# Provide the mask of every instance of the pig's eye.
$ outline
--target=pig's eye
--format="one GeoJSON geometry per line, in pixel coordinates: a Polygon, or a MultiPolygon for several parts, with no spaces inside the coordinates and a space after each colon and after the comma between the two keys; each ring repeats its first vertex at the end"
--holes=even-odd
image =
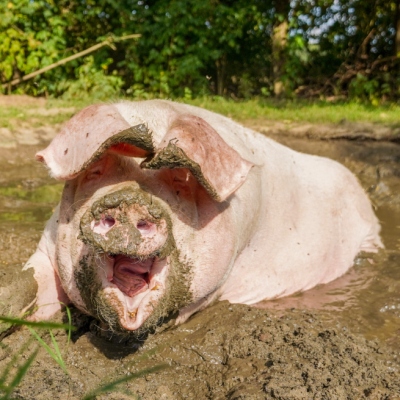
{"type": "Polygon", "coordinates": [[[103,159],[93,164],[87,169],[85,177],[85,181],[90,181],[99,179],[104,173],[106,166],[106,160],[103,159]]]}
{"type": "Polygon", "coordinates": [[[89,181],[90,180],[98,179],[103,173],[102,168],[97,168],[90,171],[88,171],[85,177],[85,180],[89,181]]]}

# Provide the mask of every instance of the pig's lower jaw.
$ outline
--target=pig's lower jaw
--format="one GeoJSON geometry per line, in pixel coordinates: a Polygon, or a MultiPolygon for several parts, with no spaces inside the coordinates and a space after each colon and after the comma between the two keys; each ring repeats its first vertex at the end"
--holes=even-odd
{"type": "Polygon", "coordinates": [[[153,312],[162,296],[164,295],[169,267],[168,257],[163,259],[156,257],[151,257],[144,259],[122,255],[107,256],[106,269],[106,279],[102,278],[104,295],[110,307],[114,309],[118,316],[120,327],[125,330],[136,330],[141,327],[146,320],[153,312]]]}

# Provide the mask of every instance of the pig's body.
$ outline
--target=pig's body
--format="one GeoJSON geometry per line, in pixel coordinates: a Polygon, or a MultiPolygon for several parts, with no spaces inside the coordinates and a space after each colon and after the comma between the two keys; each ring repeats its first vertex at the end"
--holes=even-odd
{"type": "Polygon", "coordinates": [[[39,286],[38,305],[54,304],[37,310],[36,318],[49,318],[59,307],[57,301],[71,301],[84,311],[118,328],[136,330],[148,320],[153,322],[179,309],[179,322],[217,298],[235,303],[253,304],[264,299],[280,297],[330,281],[341,275],[351,266],[356,255],[362,250],[374,252],[380,247],[379,226],[368,199],[354,176],[345,168],[334,161],[293,151],[224,117],[199,108],[171,102],[155,101],[92,106],[75,116],[47,149],[37,155],[38,159],[45,162],[55,177],[67,180],[59,210],[48,225],[38,249],[26,265],[34,267],[39,286]],[[127,134],[130,128],[141,124],[140,129],[127,134]]]}

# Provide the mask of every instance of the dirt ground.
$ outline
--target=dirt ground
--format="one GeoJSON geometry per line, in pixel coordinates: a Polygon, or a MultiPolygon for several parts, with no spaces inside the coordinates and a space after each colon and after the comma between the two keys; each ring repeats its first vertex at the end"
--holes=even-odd
{"type": "MultiPolygon", "coordinates": [[[[68,345],[66,331],[55,331],[55,339],[59,343],[68,374],[41,348],[23,381],[13,393],[14,399],[78,399],[103,384],[120,379],[118,386],[96,397],[102,399],[286,399],[400,399],[400,248],[398,241],[400,206],[400,148],[395,139],[397,133],[387,132],[385,127],[369,125],[367,131],[364,124],[343,124],[339,126],[298,126],[283,130],[276,123],[247,121],[247,124],[300,151],[327,156],[339,160],[356,173],[382,216],[389,221],[384,229],[384,239],[388,249],[375,260],[383,276],[374,273],[360,303],[380,303],[390,306],[381,326],[369,314],[370,307],[358,315],[352,306],[339,305],[337,310],[307,306],[306,301],[296,303],[296,308],[286,305],[276,307],[276,303],[265,304],[263,309],[219,302],[192,317],[184,325],[174,326],[172,321],[138,343],[103,332],[96,321],[73,310],[73,324],[78,327],[68,345]],[[362,328],[375,323],[375,331],[362,328]]],[[[36,289],[31,272],[21,272],[21,267],[36,247],[44,221],[54,204],[51,199],[38,209],[24,198],[9,204],[8,196],[0,197],[0,216],[14,207],[22,216],[14,219],[9,215],[0,222],[0,314],[15,315],[34,298],[36,289]]],[[[0,133],[0,188],[17,187],[28,192],[52,183],[43,167],[33,162],[33,154],[56,133],[54,127],[48,126],[29,133],[26,129],[10,132],[13,143],[0,133]]],[[[4,337],[0,344],[0,375],[8,369],[8,382],[14,377],[17,369],[39,345],[25,328],[4,337]]],[[[359,264],[353,271],[363,274],[364,266],[359,264]]],[[[51,342],[49,333],[41,332],[47,344],[51,342]]],[[[60,313],[57,318],[66,321],[65,313],[60,313]]],[[[17,104],[25,100],[16,98],[17,104]]]]}

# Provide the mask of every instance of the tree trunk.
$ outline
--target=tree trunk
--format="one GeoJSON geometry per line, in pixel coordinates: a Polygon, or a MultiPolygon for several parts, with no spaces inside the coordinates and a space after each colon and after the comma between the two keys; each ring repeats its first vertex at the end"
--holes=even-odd
{"type": "Polygon", "coordinates": [[[396,0],[396,8],[394,26],[395,30],[394,45],[394,55],[398,57],[400,57],[400,0],[396,0]]]}
{"type": "Polygon", "coordinates": [[[274,94],[278,97],[284,93],[284,83],[282,79],[285,71],[284,69],[286,60],[286,53],[288,29],[289,25],[288,20],[288,15],[290,8],[290,0],[275,0],[275,20],[273,28],[272,45],[272,66],[274,90],[274,94]]]}
{"type": "Polygon", "coordinates": [[[225,77],[226,57],[224,54],[220,59],[216,60],[217,83],[217,94],[218,96],[222,96],[224,95],[225,87],[225,77]]]}

